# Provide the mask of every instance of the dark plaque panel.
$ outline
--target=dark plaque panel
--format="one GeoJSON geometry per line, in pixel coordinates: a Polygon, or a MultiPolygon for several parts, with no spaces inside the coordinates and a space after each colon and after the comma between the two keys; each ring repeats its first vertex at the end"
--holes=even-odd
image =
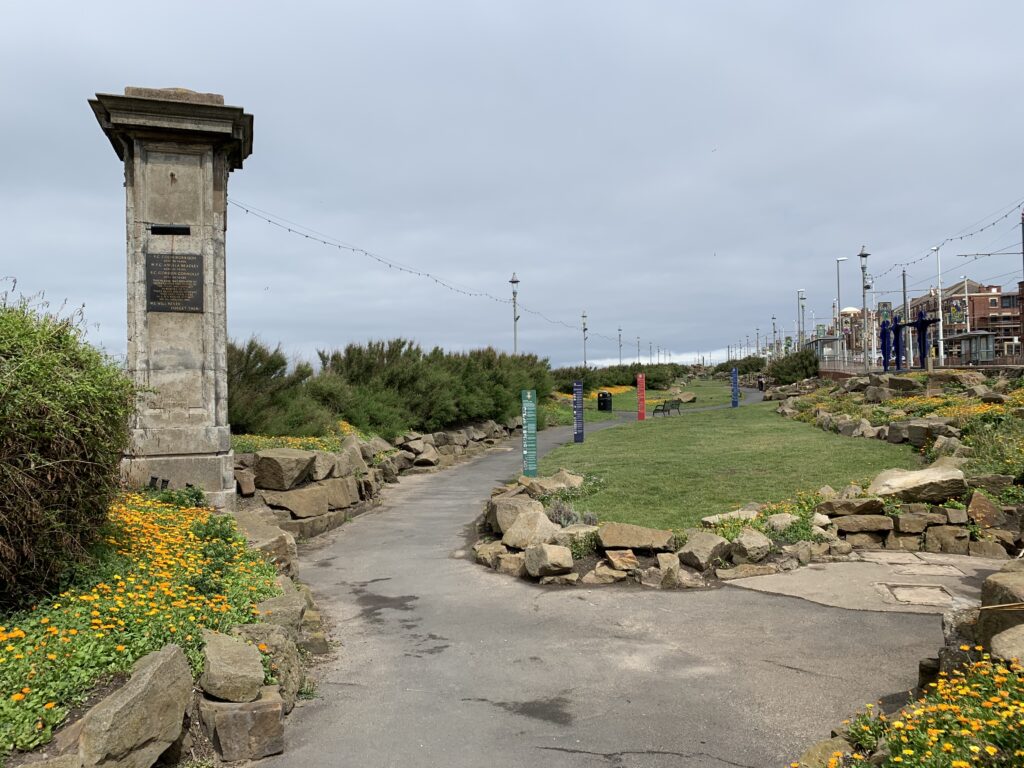
{"type": "Polygon", "coordinates": [[[203,302],[203,258],[201,254],[146,254],[147,311],[162,312],[202,313],[204,309],[203,302]]]}

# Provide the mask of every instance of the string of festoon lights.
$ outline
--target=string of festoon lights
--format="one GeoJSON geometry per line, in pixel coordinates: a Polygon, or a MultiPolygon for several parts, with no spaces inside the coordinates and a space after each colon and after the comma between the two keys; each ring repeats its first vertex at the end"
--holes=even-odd
{"type": "MultiPolygon", "coordinates": [[[[431,281],[436,285],[453,293],[473,298],[479,298],[506,305],[512,305],[512,299],[500,297],[489,292],[459,286],[430,272],[407,265],[356,245],[351,244],[239,200],[228,198],[228,203],[249,215],[261,220],[288,233],[330,248],[346,251],[372,260],[392,270],[431,281]]],[[[584,331],[581,323],[570,323],[563,320],[551,317],[542,312],[517,302],[517,308],[550,324],[576,331],[584,331]]],[[[587,327],[586,332],[613,343],[618,343],[622,339],[602,334],[587,327]]]]}

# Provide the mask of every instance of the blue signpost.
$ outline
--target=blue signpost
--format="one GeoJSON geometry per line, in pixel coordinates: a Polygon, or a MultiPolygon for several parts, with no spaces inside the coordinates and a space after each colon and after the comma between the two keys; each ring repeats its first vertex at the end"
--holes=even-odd
{"type": "Polygon", "coordinates": [[[574,440],[575,444],[584,442],[584,422],[583,399],[583,381],[574,381],[573,388],[573,406],[574,440]]]}
{"type": "Polygon", "coordinates": [[[523,426],[523,474],[528,477],[537,477],[537,399],[535,390],[522,390],[521,395],[523,426]]]}
{"type": "Polygon", "coordinates": [[[736,408],[739,404],[739,398],[740,394],[738,372],[737,368],[733,367],[731,371],[732,396],[731,401],[731,407],[736,408]]]}

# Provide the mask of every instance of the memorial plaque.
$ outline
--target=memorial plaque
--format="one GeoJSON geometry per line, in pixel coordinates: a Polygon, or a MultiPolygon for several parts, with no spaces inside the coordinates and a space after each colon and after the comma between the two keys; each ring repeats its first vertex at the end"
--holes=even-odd
{"type": "Polygon", "coordinates": [[[574,443],[582,443],[584,440],[584,419],[583,396],[583,382],[578,380],[573,383],[573,407],[574,443]]]}
{"type": "Polygon", "coordinates": [[[147,311],[156,312],[200,313],[204,312],[203,293],[203,256],[199,254],[169,254],[147,253],[146,260],[147,311]]]}
{"type": "Polygon", "coordinates": [[[735,366],[731,370],[731,407],[735,408],[739,406],[740,392],[738,370],[735,366]]]}

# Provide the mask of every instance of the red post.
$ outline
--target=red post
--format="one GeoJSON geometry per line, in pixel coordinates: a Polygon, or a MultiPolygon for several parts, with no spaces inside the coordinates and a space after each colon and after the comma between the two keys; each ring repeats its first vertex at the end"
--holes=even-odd
{"type": "Polygon", "coordinates": [[[636,377],[637,391],[637,421],[643,421],[646,417],[646,402],[645,379],[645,375],[639,372],[636,377]]]}

